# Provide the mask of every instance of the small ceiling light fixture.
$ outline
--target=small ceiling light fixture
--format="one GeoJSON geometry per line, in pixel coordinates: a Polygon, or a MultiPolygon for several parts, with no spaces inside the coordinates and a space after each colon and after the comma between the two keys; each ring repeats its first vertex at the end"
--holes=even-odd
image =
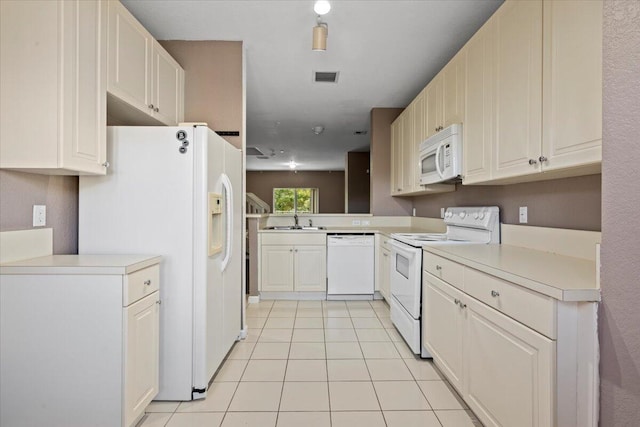
{"type": "Polygon", "coordinates": [[[297,166],[297,164],[292,160],[288,163],[290,169],[295,169],[297,166]]]}
{"type": "Polygon", "coordinates": [[[324,15],[330,11],[331,10],[331,6],[328,0],[317,0],[314,5],[314,10],[316,14],[320,15],[324,15]]]}
{"type": "Polygon", "coordinates": [[[316,125],[318,126],[314,126],[312,129],[315,135],[319,135],[324,132],[325,129],[324,126],[320,125],[316,125]]]}
{"type": "Polygon", "coordinates": [[[313,27],[312,48],[313,51],[326,51],[326,47],[328,34],[328,24],[321,21],[321,16],[329,12],[331,8],[329,1],[325,0],[317,0],[314,5],[314,10],[317,15],[317,25],[313,27]]]}

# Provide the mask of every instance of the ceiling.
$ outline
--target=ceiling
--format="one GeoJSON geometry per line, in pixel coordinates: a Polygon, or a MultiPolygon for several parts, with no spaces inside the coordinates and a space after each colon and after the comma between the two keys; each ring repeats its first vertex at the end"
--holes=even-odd
{"type": "Polygon", "coordinates": [[[243,41],[246,57],[247,111],[247,147],[256,147],[270,157],[262,160],[247,155],[247,170],[285,170],[292,159],[298,164],[297,170],[343,170],[347,151],[368,151],[370,134],[354,135],[354,131],[369,130],[370,110],[375,107],[405,107],[501,4],[501,0],[333,0],[331,11],[322,18],[329,28],[326,52],[311,51],[312,27],[317,23],[312,0],[237,0],[233,1],[147,0],[122,0],[125,5],[158,40],[222,40],[243,41]],[[313,71],[339,71],[338,83],[314,83],[313,71]],[[323,125],[326,130],[319,135],[314,134],[312,127],[323,125]]]}

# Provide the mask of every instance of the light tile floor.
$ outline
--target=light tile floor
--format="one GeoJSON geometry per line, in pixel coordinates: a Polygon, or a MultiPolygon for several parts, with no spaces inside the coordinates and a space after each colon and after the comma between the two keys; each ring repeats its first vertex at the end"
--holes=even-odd
{"type": "Polygon", "coordinates": [[[236,426],[265,427],[378,427],[473,427],[482,425],[454,391],[430,360],[423,360],[413,355],[391,323],[388,305],[383,301],[264,301],[247,307],[249,334],[246,340],[237,342],[215,377],[206,399],[190,402],[152,402],[139,427],[232,427],[236,426]]]}

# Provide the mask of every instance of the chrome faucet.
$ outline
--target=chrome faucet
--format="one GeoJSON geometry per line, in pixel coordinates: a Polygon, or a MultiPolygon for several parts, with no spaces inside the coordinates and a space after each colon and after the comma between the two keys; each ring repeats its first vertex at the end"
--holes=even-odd
{"type": "Polygon", "coordinates": [[[298,228],[299,226],[298,217],[297,213],[295,214],[294,215],[294,227],[298,228]]]}

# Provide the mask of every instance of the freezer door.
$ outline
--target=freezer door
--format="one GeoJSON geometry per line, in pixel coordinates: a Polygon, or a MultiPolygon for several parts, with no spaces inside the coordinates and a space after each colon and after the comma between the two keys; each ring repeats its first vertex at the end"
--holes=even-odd
{"type": "Polygon", "coordinates": [[[193,293],[194,270],[193,265],[194,237],[194,172],[193,127],[108,127],[108,157],[111,165],[106,176],[81,176],[79,180],[79,254],[154,254],[162,256],[160,276],[160,371],[159,400],[190,400],[192,387],[193,293]],[[189,142],[187,149],[180,152],[185,140],[189,142]]]}

